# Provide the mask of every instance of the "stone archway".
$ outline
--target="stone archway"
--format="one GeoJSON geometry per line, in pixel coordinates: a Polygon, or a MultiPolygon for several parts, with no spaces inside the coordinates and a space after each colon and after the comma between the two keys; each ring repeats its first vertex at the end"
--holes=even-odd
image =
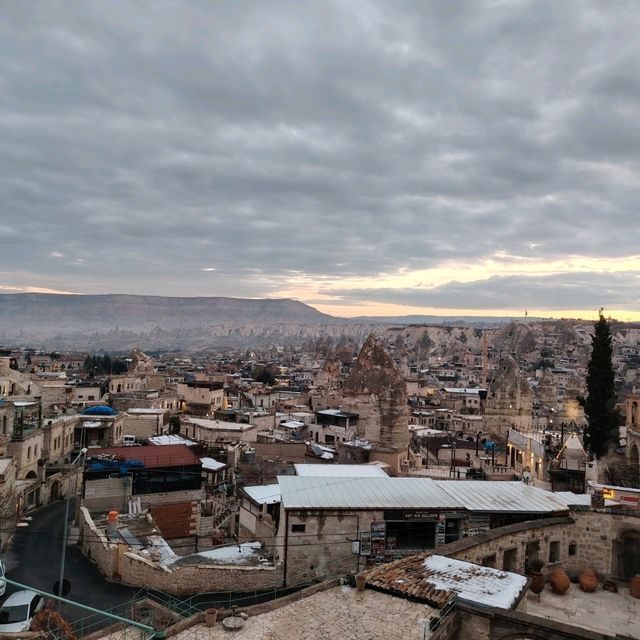
{"type": "Polygon", "coordinates": [[[52,484],[50,488],[50,502],[58,501],[61,497],[61,485],[60,481],[56,480],[52,484]]]}
{"type": "Polygon", "coordinates": [[[36,480],[37,478],[37,474],[33,471],[29,471],[26,476],[25,479],[28,480],[36,480]]]}

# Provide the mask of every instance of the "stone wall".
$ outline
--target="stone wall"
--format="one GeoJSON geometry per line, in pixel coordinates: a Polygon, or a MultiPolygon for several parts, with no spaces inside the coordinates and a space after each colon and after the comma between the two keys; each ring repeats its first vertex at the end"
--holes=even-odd
{"type": "MultiPolygon", "coordinates": [[[[91,512],[105,512],[111,510],[124,512],[128,511],[128,501],[132,494],[132,484],[130,476],[86,480],[83,503],[91,512]]],[[[139,495],[142,508],[146,509],[152,506],[195,501],[199,502],[205,498],[204,489],[145,494],[139,495]]]]}
{"type": "Polygon", "coordinates": [[[281,588],[283,581],[282,565],[270,566],[234,566],[194,565],[184,564],[165,567],[150,561],[128,550],[127,545],[110,543],[101,530],[96,527],[86,507],[81,507],[80,512],[80,522],[82,546],[83,553],[95,563],[106,577],[130,586],[154,589],[178,596],[185,596],[205,592],[250,592],[281,588]]]}
{"type": "Polygon", "coordinates": [[[550,518],[520,523],[494,529],[487,533],[454,542],[439,548],[437,553],[480,564],[517,572],[524,572],[527,545],[538,544],[537,555],[544,563],[547,570],[555,566],[562,566],[570,574],[578,573],[588,566],[602,576],[615,576],[617,572],[614,549],[616,539],[624,532],[630,530],[640,531],[640,515],[635,512],[616,512],[612,510],[590,511],[573,511],[570,517],[550,518]],[[555,561],[549,558],[552,552],[555,556],[555,561]]]}
{"type": "MultiPolygon", "coordinates": [[[[382,519],[382,511],[360,511],[328,513],[324,511],[307,510],[302,512],[289,512],[287,520],[288,536],[286,555],[286,580],[288,586],[319,579],[326,579],[358,571],[358,553],[353,553],[352,543],[358,539],[357,531],[370,531],[371,522],[382,519]],[[303,527],[304,530],[294,531],[303,527]]],[[[283,550],[277,549],[277,554],[282,554],[283,550]]]]}
{"type": "Polygon", "coordinates": [[[91,480],[85,481],[83,505],[93,512],[103,512],[111,510],[123,511],[128,509],[128,501],[131,496],[131,482],[129,478],[118,477],[91,480]]]}

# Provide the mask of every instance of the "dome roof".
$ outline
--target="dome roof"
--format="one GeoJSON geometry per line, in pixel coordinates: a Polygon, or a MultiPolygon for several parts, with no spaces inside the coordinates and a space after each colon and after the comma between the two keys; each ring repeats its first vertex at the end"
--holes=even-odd
{"type": "Polygon", "coordinates": [[[96,405],[88,408],[82,411],[82,415],[93,415],[112,416],[117,415],[117,411],[115,411],[112,407],[105,405],[96,405]]]}

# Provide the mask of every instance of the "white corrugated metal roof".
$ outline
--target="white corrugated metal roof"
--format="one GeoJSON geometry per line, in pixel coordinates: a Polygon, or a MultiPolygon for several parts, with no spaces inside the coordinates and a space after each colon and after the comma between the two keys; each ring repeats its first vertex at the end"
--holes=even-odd
{"type": "Polygon", "coordinates": [[[193,446],[197,443],[176,434],[163,434],[165,435],[152,436],[148,438],[150,444],[162,446],[180,444],[184,444],[188,446],[193,446]]]}
{"type": "Polygon", "coordinates": [[[206,470],[215,471],[219,470],[227,466],[226,463],[219,462],[212,458],[208,457],[204,457],[200,459],[202,464],[202,468],[206,470]]]}
{"type": "Polygon", "coordinates": [[[564,511],[568,508],[564,501],[554,497],[553,493],[518,482],[458,481],[450,480],[438,481],[427,478],[347,477],[279,476],[278,480],[282,493],[282,500],[285,508],[352,509],[462,509],[478,512],[550,513],[564,511]]]}
{"type": "Polygon", "coordinates": [[[285,508],[367,509],[416,509],[462,508],[462,503],[448,494],[431,479],[421,478],[361,477],[354,478],[279,476],[278,480],[282,493],[282,500],[285,508]]]}
{"type": "Polygon", "coordinates": [[[531,486],[519,481],[507,482],[439,480],[435,481],[441,489],[461,503],[465,509],[472,511],[499,512],[550,513],[556,511],[566,511],[567,507],[564,502],[554,497],[554,493],[531,486]]]}
{"type": "Polygon", "coordinates": [[[268,484],[270,485],[247,486],[242,489],[252,500],[259,504],[271,504],[281,502],[281,487],[277,484],[268,484]]]}
{"type": "Polygon", "coordinates": [[[347,464],[305,464],[299,463],[294,465],[297,476],[322,477],[344,478],[355,477],[389,477],[379,466],[369,465],[347,464]]]}

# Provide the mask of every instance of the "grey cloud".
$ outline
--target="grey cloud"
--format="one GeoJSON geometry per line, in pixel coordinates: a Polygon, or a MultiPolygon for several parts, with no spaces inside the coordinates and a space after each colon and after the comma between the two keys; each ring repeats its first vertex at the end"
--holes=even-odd
{"type": "Polygon", "coordinates": [[[615,273],[604,273],[559,274],[547,276],[497,276],[483,280],[468,282],[453,282],[429,289],[424,288],[398,289],[385,288],[371,289],[327,290],[322,292],[344,300],[374,301],[412,306],[465,309],[477,308],[482,309],[526,308],[547,310],[562,309],[609,308],[637,310],[640,303],[639,285],[640,279],[638,272],[619,272],[615,273]]]}
{"type": "Polygon", "coordinates": [[[402,268],[427,268],[444,259],[474,260],[499,250],[527,255],[529,242],[539,243],[542,256],[554,258],[568,254],[616,256],[638,253],[628,227],[637,221],[638,182],[613,183],[610,176],[586,167],[585,163],[606,163],[637,173],[639,136],[634,99],[639,87],[640,57],[634,44],[640,21],[640,10],[630,4],[614,11],[598,2],[434,2],[300,2],[139,4],[90,2],[22,4],[5,2],[0,9],[0,189],[3,197],[0,243],[0,271],[15,284],[38,284],[89,292],[112,291],[170,294],[269,295],[294,269],[313,276],[370,275],[402,268]],[[51,260],[50,251],[65,253],[65,259],[51,260]],[[201,272],[202,265],[217,267],[215,274],[201,272]]]}

